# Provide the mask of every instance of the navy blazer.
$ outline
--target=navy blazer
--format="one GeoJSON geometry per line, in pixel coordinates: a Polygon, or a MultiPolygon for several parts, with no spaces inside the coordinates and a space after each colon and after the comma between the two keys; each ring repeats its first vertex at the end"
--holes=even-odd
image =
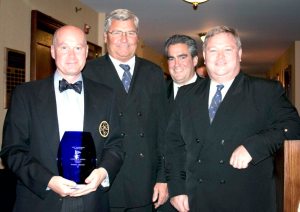
{"type": "MultiPolygon", "coordinates": [[[[11,103],[5,119],[3,131],[3,145],[1,155],[8,168],[18,177],[16,195],[15,211],[60,211],[63,198],[51,190],[46,190],[48,183],[52,176],[59,175],[58,173],[56,157],[60,140],[54,87],[54,76],[42,80],[26,83],[16,87],[12,96],[11,103]]],[[[83,77],[84,89],[84,122],[83,127],[85,131],[91,132],[95,144],[97,157],[97,167],[104,167],[107,171],[109,175],[111,184],[122,164],[123,154],[121,147],[120,127],[114,95],[111,89],[105,86],[94,82],[83,77]],[[104,120],[108,122],[110,126],[110,130],[109,135],[105,138],[99,135],[99,123],[104,120]]],[[[97,189],[96,191],[81,197],[86,211],[108,211],[108,197],[101,189],[97,189]]]]}
{"type": "Polygon", "coordinates": [[[191,85],[180,89],[180,98],[176,98],[176,105],[167,129],[167,141],[166,166],[168,183],[171,196],[185,194],[189,196],[190,207],[191,211],[276,211],[276,194],[275,190],[273,157],[285,139],[298,139],[300,135],[300,120],[297,111],[286,98],[284,91],[279,82],[272,81],[256,78],[240,73],[235,79],[222,102],[211,125],[208,113],[208,100],[210,84],[210,79],[206,78],[191,85]],[[230,156],[239,145],[243,145],[253,158],[248,168],[239,170],[232,167],[229,163],[230,156]]]}
{"type": "Polygon", "coordinates": [[[158,66],[147,60],[137,57],[129,91],[127,94],[112,62],[107,53],[106,55],[88,62],[82,74],[91,79],[111,87],[117,95],[117,100],[121,125],[121,133],[124,143],[124,150],[126,154],[124,163],[116,179],[109,192],[111,206],[130,208],[144,206],[152,203],[153,188],[156,182],[165,182],[165,175],[163,161],[164,134],[166,127],[166,107],[167,103],[165,83],[163,76],[163,72],[158,66]]]}

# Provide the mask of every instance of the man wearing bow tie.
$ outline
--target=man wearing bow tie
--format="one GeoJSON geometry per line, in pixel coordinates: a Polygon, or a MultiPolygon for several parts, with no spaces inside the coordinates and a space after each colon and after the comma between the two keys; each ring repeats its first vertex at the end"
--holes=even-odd
{"type": "Polygon", "coordinates": [[[57,70],[51,77],[41,80],[24,84],[16,87],[5,120],[3,134],[3,144],[1,156],[6,165],[18,178],[14,211],[73,211],[77,212],[86,211],[90,212],[97,211],[109,211],[107,194],[103,192],[108,189],[114,178],[122,165],[123,155],[121,148],[121,141],[118,115],[114,95],[111,89],[87,79],[80,74],[85,64],[88,50],[85,34],[79,28],[72,26],[64,26],[55,32],[51,49],[51,55],[55,59],[57,70]],[[83,131],[91,133],[96,150],[96,167],[86,179],[84,186],[74,189],[76,183],[59,175],[56,158],[60,141],[65,131],[83,131]],[[107,131],[102,131],[101,123],[106,123],[107,131]]]}

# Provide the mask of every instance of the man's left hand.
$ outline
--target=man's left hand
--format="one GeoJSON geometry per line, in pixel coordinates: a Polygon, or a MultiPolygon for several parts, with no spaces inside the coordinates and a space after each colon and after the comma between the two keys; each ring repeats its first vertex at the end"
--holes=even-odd
{"type": "Polygon", "coordinates": [[[152,200],[154,203],[155,208],[157,208],[162,205],[168,200],[169,196],[168,190],[167,183],[156,183],[154,187],[154,191],[152,200]]]}
{"type": "Polygon", "coordinates": [[[75,197],[77,197],[85,195],[90,193],[96,191],[99,186],[106,177],[107,175],[107,171],[103,168],[97,168],[99,169],[94,169],[90,175],[86,178],[85,183],[87,183],[82,186],[81,186],[72,193],[71,192],[70,196],[75,197]]]}
{"type": "Polygon", "coordinates": [[[235,168],[239,169],[243,169],[247,168],[249,163],[252,159],[251,155],[249,153],[243,145],[242,145],[238,147],[237,147],[232,154],[230,160],[230,165],[231,165],[235,168]]]}

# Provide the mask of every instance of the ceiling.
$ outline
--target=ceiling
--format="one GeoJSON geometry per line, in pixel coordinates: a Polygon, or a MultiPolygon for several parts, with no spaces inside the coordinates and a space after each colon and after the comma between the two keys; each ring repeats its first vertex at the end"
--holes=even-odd
{"type": "Polygon", "coordinates": [[[295,40],[300,40],[300,0],[210,0],[203,4],[199,5],[197,10],[193,9],[192,5],[181,0],[79,0],[84,4],[99,12],[108,13],[115,9],[124,8],[131,10],[140,18],[140,36],[144,41],[146,45],[152,47],[159,53],[163,53],[163,49],[164,41],[170,36],[174,34],[185,34],[190,36],[197,40],[199,45],[199,52],[202,51],[201,43],[197,33],[205,32],[215,25],[226,25],[237,29],[240,35],[242,42],[243,53],[241,66],[243,71],[250,74],[259,75],[263,74],[271,68],[273,63],[280,57],[295,40]]]}

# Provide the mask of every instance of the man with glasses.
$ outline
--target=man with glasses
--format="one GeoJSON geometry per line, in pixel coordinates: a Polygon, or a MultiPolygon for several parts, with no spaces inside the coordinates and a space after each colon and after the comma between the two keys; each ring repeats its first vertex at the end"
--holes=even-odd
{"type": "Polygon", "coordinates": [[[111,12],[105,20],[104,31],[104,40],[107,46],[108,53],[102,57],[98,58],[87,63],[83,74],[87,77],[107,85],[113,88],[117,96],[123,141],[126,154],[124,163],[109,192],[110,196],[111,212],[122,211],[139,211],[144,212],[151,211],[166,202],[168,198],[168,190],[165,181],[162,149],[163,147],[163,135],[166,125],[166,106],[167,102],[163,72],[158,66],[144,59],[140,58],[135,55],[138,43],[138,28],[139,20],[135,14],[128,10],[124,9],[118,9],[111,12]]]}

